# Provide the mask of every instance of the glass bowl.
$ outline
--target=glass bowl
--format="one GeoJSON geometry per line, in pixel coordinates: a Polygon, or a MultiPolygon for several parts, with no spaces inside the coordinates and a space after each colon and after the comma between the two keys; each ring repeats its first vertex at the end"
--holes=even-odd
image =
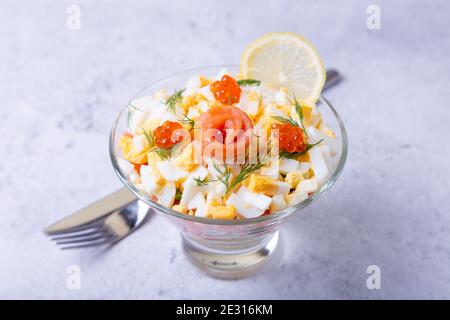
{"type": "MultiPolygon", "coordinates": [[[[182,214],[153,201],[133,184],[122,171],[118,163],[117,158],[120,153],[118,146],[119,137],[127,130],[127,107],[120,111],[113,125],[110,137],[110,155],[114,170],[119,178],[139,199],[147,204],[156,212],[165,216],[179,231],[181,235],[183,250],[188,259],[195,265],[213,277],[228,279],[240,278],[253,273],[269,261],[278,247],[280,226],[290,217],[301,212],[301,210],[323,195],[336,181],[343,169],[347,155],[347,137],[345,128],[342,121],[334,108],[325,98],[321,97],[317,104],[318,109],[322,114],[324,121],[336,134],[337,146],[336,169],[320,189],[303,201],[292,207],[287,208],[276,213],[255,218],[235,220],[221,220],[198,217],[182,214]]],[[[189,78],[197,75],[214,76],[221,68],[225,68],[233,74],[238,74],[239,66],[212,66],[210,67],[202,67],[177,73],[160,80],[136,95],[133,99],[150,95],[162,88],[169,89],[182,88],[189,78]]]]}

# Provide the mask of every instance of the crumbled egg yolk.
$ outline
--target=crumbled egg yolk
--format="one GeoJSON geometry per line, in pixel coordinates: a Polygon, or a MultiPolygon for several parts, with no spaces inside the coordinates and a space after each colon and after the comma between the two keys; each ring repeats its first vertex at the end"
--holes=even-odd
{"type": "Polygon", "coordinates": [[[292,189],[296,188],[300,181],[304,180],[304,178],[302,172],[298,171],[294,171],[296,172],[291,172],[287,174],[284,181],[290,184],[292,189]]]}
{"type": "Polygon", "coordinates": [[[310,160],[309,153],[306,153],[301,155],[296,159],[300,162],[310,162],[310,160]]]}
{"type": "Polygon", "coordinates": [[[278,187],[276,183],[275,184],[275,180],[270,177],[257,174],[252,174],[248,179],[247,185],[248,189],[256,193],[261,193],[266,195],[271,196],[275,195],[277,193],[278,187]]]}
{"type": "Polygon", "coordinates": [[[134,145],[132,136],[124,135],[120,137],[119,143],[119,147],[121,148],[124,158],[134,164],[143,164],[147,162],[147,152],[145,149],[140,151],[137,151],[135,146],[134,145]]]}
{"type": "Polygon", "coordinates": [[[188,96],[183,99],[182,106],[185,113],[187,113],[191,107],[196,106],[200,101],[205,100],[205,97],[202,95],[198,94],[194,94],[189,96],[188,96]]]}
{"type": "Polygon", "coordinates": [[[235,218],[236,214],[236,209],[234,206],[230,205],[224,205],[222,206],[209,206],[208,208],[207,215],[210,216],[215,219],[225,219],[230,220],[235,218]]]}
{"type": "Polygon", "coordinates": [[[201,83],[200,87],[203,87],[211,84],[213,82],[205,77],[206,76],[201,75],[200,78],[200,83],[201,83]]]}
{"type": "Polygon", "coordinates": [[[310,169],[305,173],[303,175],[305,179],[308,179],[313,178],[315,175],[313,170],[311,169],[310,169]]]}
{"type": "Polygon", "coordinates": [[[214,197],[216,198],[211,199],[211,201],[209,203],[210,206],[220,206],[224,203],[223,202],[221,198],[214,197]]]}
{"type": "Polygon", "coordinates": [[[178,205],[173,205],[172,209],[175,211],[179,212],[183,214],[187,214],[188,213],[187,208],[186,206],[177,204],[178,205]]]}
{"type": "Polygon", "coordinates": [[[190,144],[184,147],[184,148],[178,156],[174,159],[175,163],[175,165],[184,170],[189,172],[193,170],[194,170],[197,165],[194,160],[194,148],[192,143],[190,143],[190,144]]]}

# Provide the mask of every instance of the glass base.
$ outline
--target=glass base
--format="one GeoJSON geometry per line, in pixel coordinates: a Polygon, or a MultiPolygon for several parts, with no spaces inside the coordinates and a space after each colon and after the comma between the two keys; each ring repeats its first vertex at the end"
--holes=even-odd
{"type": "Polygon", "coordinates": [[[277,231],[260,246],[245,251],[237,252],[220,252],[203,247],[195,241],[182,235],[182,244],[183,250],[190,262],[210,276],[215,278],[226,279],[236,279],[246,277],[254,273],[270,261],[276,252],[279,251],[279,231],[277,231]]]}

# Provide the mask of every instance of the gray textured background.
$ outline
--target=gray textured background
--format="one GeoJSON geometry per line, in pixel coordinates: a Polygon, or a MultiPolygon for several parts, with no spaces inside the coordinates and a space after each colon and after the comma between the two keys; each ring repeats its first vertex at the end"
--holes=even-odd
{"type": "Polygon", "coordinates": [[[450,253],[449,148],[446,139],[450,132],[449,82],[450,78],[450,1],[188,1],[78,1],[0,1],[0,298],[390,298],[450,298],[450,253]],[[349,133],[350,149],[347,165],[341,178],[328,194],[284,225],[285,254],[278,265],[269,267],[253,277],[237,281],[222,281],[208,278],[190,266],[182,254],[177,233],[161,216],[154,216],[141,230],[106,253],[94,251],[59,252],[41,232],[42,227],[118,188],[120,184],[112,171],[107,151],[108,133],[115,114],[133,94],[153,81],[172,72],[203,65],[238,63],[241,51],[248,42],[270,31],[293,31],[304,35],[314,42],[323,56],[326,66],[338,68],[345,76],[346,82],[326,93],[343,117],[349,133]],[[82,270],[82,289],[74,292],[66,288],[66,266],[78,264],[82,270]],[[367,290],[366,285],[366,267],[372,264],[380,265],[382,273],[382,290],[367,290]],[[66,7],[71,4],[79,4],[82,16],[81,29],[75,32],[66,28],[66,7]],[[381,7],[381,30],[366,29],[366,7],[375,3],[381,7]]]}

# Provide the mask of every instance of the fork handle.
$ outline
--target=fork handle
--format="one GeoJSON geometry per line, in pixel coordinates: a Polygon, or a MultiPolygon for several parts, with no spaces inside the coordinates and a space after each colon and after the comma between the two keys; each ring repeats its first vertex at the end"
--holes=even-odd
{"type": "Polygon", "coordinates": [[[118,210],[128,205],[137,199],[133,193],[126,188],[122,188],[117,191],[76,212],[69,216],[53,224],[44,229],[45,234],[56,234],[66,230],[76,228],[102,218],[114,211],[118,210]]]}

